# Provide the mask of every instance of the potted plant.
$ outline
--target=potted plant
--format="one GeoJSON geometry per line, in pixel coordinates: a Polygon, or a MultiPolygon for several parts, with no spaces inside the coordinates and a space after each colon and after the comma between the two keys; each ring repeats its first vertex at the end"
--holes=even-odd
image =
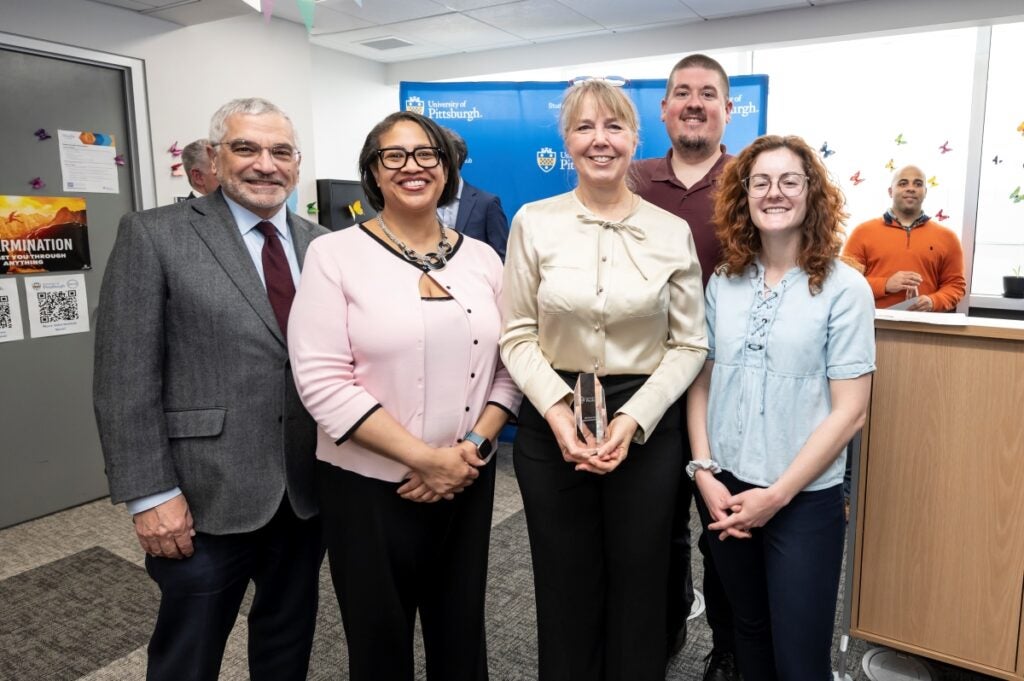
{"type": "Polygon", "coordinates": [[[1013,268],[1013,276],[1003,276],[1003,296],[1009,298],[1024,298],[1024,276],[1021,276],[1022,266],[1018,265],[1013,268]]]}

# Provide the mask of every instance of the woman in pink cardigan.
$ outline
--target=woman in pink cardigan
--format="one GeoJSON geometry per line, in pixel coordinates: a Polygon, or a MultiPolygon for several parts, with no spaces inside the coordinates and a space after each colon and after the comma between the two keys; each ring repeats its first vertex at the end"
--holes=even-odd
{"type": "Polygon", "coordinates": [[[437,218],[436,207],[450,201],[458,186],[458,171],[450,144],[435,122],[411,112],[398,112],[387,117],[368,134],[359,159],[362,189],[379,216],[360,225],[319,238],[309,248],[290,317],[289,342],[292,367],[303,402],[319,424],[318,481],[324,534],[349,649],[350,680],[411,681],[414,677],[413,632],[417,610],[422,624],[428,679],[478,681],[488,679],[484,627],[484,597],[495,470],[493,455],[499,430],[518,409],[521,397],[499,359],[501,261],[488,245],[444,227],[437,218]]]}

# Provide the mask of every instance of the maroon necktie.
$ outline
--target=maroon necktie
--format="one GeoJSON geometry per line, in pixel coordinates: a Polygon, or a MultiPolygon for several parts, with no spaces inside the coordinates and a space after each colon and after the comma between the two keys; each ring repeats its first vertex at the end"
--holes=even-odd
{"type": "Polygon", "coordinates": [[[268,221],[262,221],[255,226],[265,237],[262,253],[262,262],[268,298],[283,334],[286,336],[290,309],[295,293],[295,288],[288,262],[274,225],[268,221]]]}

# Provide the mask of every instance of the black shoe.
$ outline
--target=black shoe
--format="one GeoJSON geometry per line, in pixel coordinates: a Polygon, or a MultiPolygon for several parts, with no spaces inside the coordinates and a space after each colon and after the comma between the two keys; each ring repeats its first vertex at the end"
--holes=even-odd
{"type": "Polygon", "coordinates": [[[687,621],[684,620],[681,627],[676,631],[674,635],[669,635],[667,642],[667,657],[671,658],[678,654],[685,644],[687,639],[687,621]]]}
{"type": "Polygon", "coordinates": [[[703,681],[741,681],[741,677],[736,667],[734,656],[732,652],[712,650],[706,658],[703,681]]]}

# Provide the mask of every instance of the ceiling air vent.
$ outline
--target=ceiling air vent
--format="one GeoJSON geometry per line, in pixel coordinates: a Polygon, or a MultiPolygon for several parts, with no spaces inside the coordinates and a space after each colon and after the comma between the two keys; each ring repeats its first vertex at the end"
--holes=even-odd
{"type": "Polygon", "coordinates": [[[364,46],[379,50],[390,50],[414,45],[413,43],[394,37],[383,37],[359,43],[364,46]]]}

